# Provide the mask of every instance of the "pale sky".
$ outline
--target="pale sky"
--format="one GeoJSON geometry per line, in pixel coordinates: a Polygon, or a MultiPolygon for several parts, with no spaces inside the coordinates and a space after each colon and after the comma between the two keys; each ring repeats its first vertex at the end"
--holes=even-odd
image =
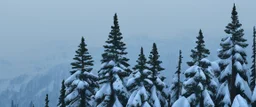
{"type": "MultiPolygon", "coordinates": [[[[113,0],[102,1],[82,0],[0,0],[0,60],[10,61],[14,65],[11,67],[21,66],[26,68],[23,62],[30,62],[27,60],[39,60],[45,56],[59,53],[54,49],[59,45],[63,47],[68,51],[74,51],[79,43],[81,36],[84,36],[88,45],[91,50],[103,50],[102,46],[107,38],[111,26],[113,22],[113,17],[114,13],[118,14],[121,31],[131,54],[133,60],[136,60],[140,46],[150,47],[151,43],[156,42],[160,45],[162,51],[166,53],[163,59],[168,58],[172,66],[176,66],[177,59],[176,57],[179,49],[183,49],[187,58],[190,53],[188,53],[195,45],[195,39],[200,28],[204,32],[207,46],[215,56],[216,51],[219,46],[220,39],[226,35],[223,30],[230,21],[231,12],[234,0],[189,0],[185,1],[181,0],[163,0],[159,1],[153,0],[131,0],[127,1],[113,0]],[[175,58],[174,61],[170,59],[175,58]]],[[[252,33],[252,28],[256,23],[256,0],[236,0],[237,8],[239,14],[239,18],[245,30],[246,38],[250,40],[252,33]]],[[[14,73],[17,73],[16,76],[22,74],[26,71],[14,71],[17,69],[11,69],[8,71],[0,71],[4,73],[0,77],[1,78],[7,78],[14,73]]],[[[94,56],[99,64],[100,54],[95,52],[94,56]]],[[[248,52],[249,57],[252,53],[248,52]]],[[[150,48],[146,50],[151,51],[150,48]]]]}

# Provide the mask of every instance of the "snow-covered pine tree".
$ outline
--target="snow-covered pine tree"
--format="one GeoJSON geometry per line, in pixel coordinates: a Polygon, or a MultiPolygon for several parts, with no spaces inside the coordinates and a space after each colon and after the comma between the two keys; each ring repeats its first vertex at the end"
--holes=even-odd
{"type": "Polygon", "coordinates": [[[160,72],[165,69],[163,68],[162,68],[160,64],[163,62],[159,60],[160,55],[158,53],[157,47],[155,43],[153,43],[153,47],[151,52],[150,52],[148,64],[149,65],[148,69],[152,72],[151,79],[152,83],[153,81],[153,86],[151,88],[150,92],[151,94],[149,102],[151,106],[156,107],[164,107],[168,106],[167,99],[168,95],[166,95],[166,94],[163,90],[166,86],[164,82],[165,77],[159,76],[160,72]]]}
{"type": "Polygon", "coordinates": [[[214,96],[213,96],[215,93],[217,88],[217,84],[213,79],[213,75],[211,67],[210,68],[211,63],[205,58],[199,62],[199,65],[194,65],[189,68],[184,72],[185,76],[185,80],[183,83],[184,87],[183,94],[188,100],[189,101],[191,106],[194,107],[214,107],[214,96]]]}
{"type": "Polygon", "coordinates": [[[151,88],[153,84],[149,77],[152,73],[151,71],[147,70],[146,61],[147,63],[145,56],[143,52],[143,48],[141,48],[141,52],[140,52],[138,60],[136,61],[137,63],[133,69],[134,69],[133,76],[129,79],[127,83],[127,87],[131,94],[130,96],[127,104],[126,107],[150,107],[148,100],[149,100],[150,94],[150,88],[151,88]]]}
{"type": "Polygon", "coordinates": [[[117,14],[115,14],[114,17],[114,25],[110,27],[112,29],[108,37],[109,37],[104,46],[105,49],[103,54],[102,55],[102,61],[101,59],[102,64],[101,68],[98,72],[99,77],[100,81],[99,82],[101,86],[99,90],[95,95],[97,104],[98,107],[103,107],[101,106],[108,107],[121,107],[126,105],[127,103],[128,97],[128,93],[125,85],[126,85],[125,79],[131,72],[131,70],[127,67],[129,67],[128,60],[130,60],[124,56],[128,53],[124,51],[126,50],[125,43],[121,41],[123,40],[122,34],[120,31],[119,27],[117,14]]]}
{"type": "Polygon", "coordinates": [[[48,94],[46,94],[45,103],[45,107],[49,107],[49,103],[48,94]]]}
{"type": "Polygon", "coordinates": [[[193,53],[189,56],[193,59],[191,60],[193,61],[187,62],[188,66],[192,66],[196,64],[197,66],[199,62],[201,59],[202,59],[207,57],[210,53],[210,52],[209,50],[205,48],[205,43],[204,45],[205,41],[204,40],[203,41],[204,37],[201,29],[200,28],[199,34],[197,38],[196,44],[198,45],[193,49],[190,51],[193,53]]]}
{"type": "Polygon", "coordinates": [[[250,102],[251,93],[250,88],[248,84],[247,67],[246,54],[245,49],[248,45],[245,38],[243,38],[244,33],[242,32],[245,31],[241,28],[242,24],[240,23],[239,22],[235,4],[234,4],[232,12],[232,17],[231,15],[232,22],[227,25],[225,31],[229,36],[222,39],[220,44],[221,48],[221,49],[218,50],[218,56],[220,59],[219,66],[220,64],[221,73],[219,77],[219,80],[221,84],[218,91],[218,99],[217,97],[218,102],[217,106],[226,107],[231,106],[232,103],[235,97],[236,96],[240,94],[243,98],[250,102]]]}
{"type": "Polygon", "coordinates": [[[203,39],[204,37],[201,29],[200,28],[199,35],[197,38],[198,40],[196,41],[197,45],[191,52],[192,52],[191,56],[192,60],[191,62],[187,62],[187,63],[190,67],[185,71],[185,75],[184,88],[183,96],[185,96],[189,101],[191,105],[191,106],[200,107],[212,107],[216,104],[214,104],[215,95],[217,88],[217,84],[214,79],[213,69],[211,67],[211,62],[205,58],[210,54],[210,53],[208,49],[205,48],[204,40],[203,39]]]}
{"type": "Polygon", "coordinates": [[[256,45],[255,47],[256,43],[256,30],[254,25],[253,30],[253,37],[252,52],[253,52],[251,57],[252,59],[252,64],[250,74],[250,87],[252,91],[254,90],[256,79],[256,64],[255,66],[256,62],[256,54],[255,56],[256,52],[256,45]]]}
{"type": "Polygon", "coordinates": [[[96,88],[98,87],[98,82],[97,84],[98,77],[95,75],[91,73],[93,64],[93,62],[92,58],[87,49],[86,46],[84,38],[82,37],[80,45],[78,46],[79,48],[76,52],[75,58],[72,58],[76,61],[72,63],[71,62],[72,67],[71,76],[65,80],[66,94],[65,100],[66,106],[78,106],[87,107],[94,106],[90,103],[94,101],[93,96],[96,92],[96,88]],[[81,104],[84,103],[85,102],[85,104],[81,104]],[[84,100],[85,100],[87,101],[83,101],[84,100]]]}
{"type": "Polygon", "coordinates": [[[65,100],[65,92],[66,92],[65,88],[66,88],[64,83],[65,83],[64,79],[62,82],[61,90],[60,91],[59,102],[57,106],[60,107],[66,107],[65,100]]]}
{"type": "Polygon", "coordinates": [[[178,63],[177,70],[175,73],[172,83],[171,88],[171,105],[177,100],[178,100],[181,95],[182,85],[181,79],[180,77],[181,71],[182,57],[183,59],[182,55],[182,51],[180,49],[179,54],[179,59],[178,63]]]}

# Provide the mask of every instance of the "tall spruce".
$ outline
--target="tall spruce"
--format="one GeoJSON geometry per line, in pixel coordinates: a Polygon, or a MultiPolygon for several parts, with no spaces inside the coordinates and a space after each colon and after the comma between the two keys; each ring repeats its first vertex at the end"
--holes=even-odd
{"type": "Polygon", "coordinates": [[[134,71],[132,77],[128,79],[127,86],[131,94],[130,96],[127,104],[126,107],[150,107],[148,100],[149,100],[150,94],[150,88],[153,84],[152,83],[149,76],[153,73],[147,69],[146,63],[147,61],[143,52],[143,48],[141,48],[141,49],[138,60],[136,61],[137,63],[133,69],[134,69],[134,71]]]}
{"type": "Polygon", "coordinates": [[[126,83],[125,78],[128,77],[131,72],[132,71],[128,68],[129,66],[128,61],[130,60],[124,56],[127,54],[125,44],[122,40],[123,39],[122,34],[119,27],[117,14],[115,14],[114,17],[114,24],[111,28],[111,32],[109,34],[107,42],[106,40],[106,45],[103,46],[105,50],[103,54],[102,55],[102,61],[101,59],[102,64],[101,68],[98,72],[98,73],[100,80],[99,82],[101,86],[95,97],[97,102],[97,106],[104,106],[108,107],[117,106],[125,106],[127,102],[128,98],[128,93],[126,87],[126,83]]]}
{"type": "Polygon", "coordinates": [[[87,46],[83,37],[82,37],[80,45],[79,44],[78,49],[74,58],[73,57],[74,61],[75,62],[71,63],[72,67],[71,76],[65,80],[65,84],[66,90],[65,100],[66,106],[84,106],[88,107],[93,106],[92,103],[94,100],[93,96],[94,96],[96,92],[96,88],[98,87],[98,82],[97,84],[98,77],[90,72],[92,71],[93,61],[91,56],[88,51],[87,46]],[[81,101],[84,100],[86,101],[81,101]]]}
{"type": "Polygon", "coordinates": [[[192,54],[190,56],[192,59],[192,61],[186,63],[190,66],[192,66],[199,63],[201,59],[206,58],[210,53],[210,51],[209,50],[205,48],[205,41],[203,40],[204,38],[201,28],[199,31],[199,35],[195,38],[197,38],[196,44],[198,45],[193,49],[191,50],[192,54]]]}
{"type": "Polygon", "coordinates": [[[48,94],[46,94],[45,103],[45,107],[49,107],[49,103],[48,94]]]}
{"type": "Polygon", "coordinates": [[[256,43],[256,30],[254,25],[253,30],[253,37],[252,52],[253,52],[251,57],[252,59],[252,63],[250,75],[250,87],[252,91],[254,90],[256,79],[256,64],[255,66],[256,62],[256,54],[255,56],[256,52],[256,45],[255,47],[256,43]]]}
{"type": "Polygon", "coordinates": [[[82,37],[80,45],[78,46],[79,48],[76,52],[76,54],[74,58],[72,59],[76,62],[71,63],[73,71],[72,69],[71,74],[73,74],[77,71],[79,70],[83,72],[86,72],[84,71],[88,72],[92,71],[93,61],[91,55],[89,53],[87,47],[86,49],[87,45],[86,43],[85,45],[85,41],[83,37],[82,37]]]}
{"type": "Polygon", "coordinates": [[[66,88],[64,83],[65,83],[64,79],[62,82],[61,90],[60,91],[59,102],[57,106],[60,107],[66,107],[65,101],[65,97],[66,89],[64,88],[66,88]]]}
{"type": "Polygon", "coordinates": [[[148,69],[152,72],[151,79],[151,80],[153,83],[153,85],[150,91],[151,94],[149,102],[151,106],[161,107],[165,107],[168,106],[167,100],[166,100],[168,96],[163,90],[166,86],[164,82],[165,77],[159,76],[160,72],[164,70],[164,69],[161,65],[162,61],[159,60],[160,55],[158,53],[157,47],[155,43],[153,43],[152,51],[150,52],[148,64],[149,65],[148,69]]]}
{"type": "Polygon", "coordinates": [[[207,59],[206,59],[210,53],[208,49],[205,48],[205,43],[203,39],[204,37],[202,31],[202,30],[199,31],[199,35],[197,38],[197,42],[196,40],[197,46],[196,45],[195,49],[191,50],[192,54],[191,55],[192,61],[186,63],[190,66],[184,73],[185,75],[185,81],[183,82],[184,86],[184,90],[182,93],[188,100],[190,102],[191,106],[200,107],[211,107],[215,106],[214,101],[215,101],[215,97],[214,93],[216,93],[217,88],[217,84],[215,80],[214,79],[214,75],[213,70],[211,67],[211,62],[207,59]]]}
{"type": "Polygon", "coordinates": [[[182,85],[181,79],[180,77],[181,71],[182,57],[183,59],[182,55],[182,51],[180,49],[179,54],[179,59],[178,63],[177,70],[175,73],[172,83],[171,88],[171,105],[177,100],[178,100],[181,95],[182,85]]]}
{"type": "MultiPolygon", "coordinates": [[[[101,59],[102,63],[111,61],[112,60],[117,63],[120,64],[122,64],[124,67],[129,67],[130,65],[128,63],[129,59],[124,56],[128,53],[124,50],[126,50],[126,44],[121,40],[123,40],[122,33],[120,31],[120,27],[118,21],[118,17],[116,13],[114,16],[114,20],[113,24],[115,25],[111,26],[111,32],[109,34],[107,42],[106,40],[106,45],[103,46],[105,49],[103,54],[102,55],[103,59],[102,60],[101,59]]],[[[126,69],[129,70],[128,68],[126,69]]]]}
{"type": "Polygon", "coordinates": [[[218,102],[217,106],[231,106],[235,97],[240,95],[243,98],[247,100],[247,102],[250,102],[251,93],[249,85],[248,86],[247,67],[246,55],[245,48],[249,45],[245,42],[248,41],[243,37],[244,35],[244,30],[240,27],[243,25],[239,22],[235,4],[234,4],[232,12],[232,17],[231,15],[232,22],[227,25],[225,31],[228,35],[228,36],[222,39],[220,44],[221,48],[219,51],[218,56],[220,59],[219,65],[220,65],[221,72],[219,77],[220,85],[218,92],[218,102]]]}

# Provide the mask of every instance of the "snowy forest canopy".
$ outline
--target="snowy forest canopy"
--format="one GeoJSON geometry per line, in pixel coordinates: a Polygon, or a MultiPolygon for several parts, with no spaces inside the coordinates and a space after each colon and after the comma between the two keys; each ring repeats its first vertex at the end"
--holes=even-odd
{"type": "MultiPolygon", "coordinates": [[[[114,15],[110,33],[105,43],[101,61],[102,65],[99,67],[97,75],[93,73],[94,60],[90,54],[90,50],[87,48],[86,39],[82,37],[82,38],[72,62],[71,61],[72,70],[69,77],[60,83],[62,86],[59,95],[58,107],[144,107],[228,107],[252,107],[256,106],[256,93],[255,84],[256,80],[255,61],[255,55],[256,49],[255,44],[256,30],[254,26],[252,37],[253,46],[252,47],[253,53],[251,57],[252,59],[252,66],[248,67],[246,48],[248,48],[248,42],[244,37],[244,31],[238,17],[238,13],[234,4],[231,14],[231,20],[223,31],[227,34],[219,41],[218,60],[210,61],[206,58],[210,55],[210,51],[205,45],[203,32],[200,28],[195,44],[195,48],[191,50],[191,60],[186,62],[182,60],[182,49],[180,50],[176,70],[174,76],[162,76],[160,73],[166,69],[161,66],[162,63],[159,51],[158,52],[157,43],[153,43],[151,51],[148,57],[145,56],[143,47],[137,47],[140,52],[136,61],[136,65],[132,67],[128,64],[129,59],[127,56],[126,45],[123,41],[123,37],[119,27],[118,18],[117,14],[114,15]],[[181,65],[185,62],[188,66],[185,71],[181,71],[181,65]],[[165,81],[166,78],[173,78],[172,84],[167,84],[165,81]]],[[[47,98],[52,95],[48,94],[45,97],[45,107],[49,107],[48,103],[52,101],[47,98]]],[[[11,107],[18,107],[20,104],[16,104],[14,99],[11,103],[11,107]]],[[[30,107],[34,107],[33,101],[29,105],[30,107]]]]}

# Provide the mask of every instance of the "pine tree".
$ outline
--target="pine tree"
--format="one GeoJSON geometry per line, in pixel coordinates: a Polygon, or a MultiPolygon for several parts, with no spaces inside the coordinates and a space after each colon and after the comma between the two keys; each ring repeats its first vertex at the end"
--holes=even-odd
{"type": "Polygon", "coordinates": [[[198,62],[201,64],[199,65],[194,65],[189,68],[184,72],[185,76],[185,81],[183,82],[184,86],[184,90],[182,94],[187,98],[190,103],[191,106],[196,107],[214,107],[214,96],[213,96],[216,92],[217,87],[217,83],[213,80],[213,74],[214,76],[213,72],[212,74],[211,63],[205,58],[198,62]]]}
{"type": "Polygon", "coordinates": [[[180,77],[181,71],[182,57],[183,59],[182,55],[182,51],[180,49],[179,54],[179,59],[178,63],[177,70],[175,73],[175,77],[173,79],[171,89],[171,105],[177,100],[178,100],[181,95],[182,83],[180,77]]]}
{"type": "Polygon", "coordinates": [[[197,42],[196,40],[197,46],[195,47],[196,48],[191,50],[192,54],[190,56],[192,59],[192,61],[186,63],[190,66],[192,66],[199,63],[201,59],[206,58],[210,53],[210,51],[209,50],[205,48],[205,43],[204,45],[205,41],[204,40],[203,41],[204,37],[201,29],[200,28],[199,35],[197,38],[197,42]]]}
{"type": "Polygon", "coordinates": [[[80,45],[78,46],[79,48],[76,52],[75,58],[72,58],[76,61],[72,63],[71,63],[73,71],[71,71],[71,74],[73,74],[77,71],[79,70],[83,72],[86,72],[84,71],[88,72],[92,71],[93,61],[91,55],[89,53],[87,47],[86,49],[87,44],[85,44],[85,41],[83,37],[82,37],[80,45]]]}
{"type": "Polygon", "coordinates": [[[166,100],[168,96],[165,94],[163,90],[166,86],[164,82],[164,77],[160,77],[159,74],[161,73],[159,72],[164,70],[164,68],[162,68],[160,64],[163,62],[159,60],[160,55],[158,53],[157,47],[155,43],[153,43],[153,47],[151,52],[150,52],[148,64],[149,66],[148,68],[152,73],[151,81],[153,82],[153,85],[150,91],[151,94],[149,103],[150,103],[151,106],[155,106],[159,107],[160,106],[164,107],[168,105],[167,101],[166,100]]]}
{"type": "Polygon", "coordinates": [[[131,73],[131,70],[127,67],[129,67],[128,61],[130,60],[124,56],[128,53],[124,50],[126,49],[125,45],[122,41],[123,38],[119,28],[117,13],[114,16],[114,25],[110,27],[112,29],[108,37],[109,37],[104,46],[105,49],[103,54],[102,55],[102,61],[101,59],[102,65],[100,71],[98,71],[98,74],[100,79],[99,84],[100,82],[101,86],[99,90],[96,94],[96,99],[98,107],[99,106],[105,106],[109,107],[116,106],[125,106],[127,102],[128,98],[128,93],[125,84],[126,84],[124,79],[131,73]]]}
{"type": "Polygon", "coordinates": [[[246,65],[247,65],[245,49],[248,45],[246,42],[246,39],[243,38],[244,33],[242,32],[245,31],[241,28],[242,24],[239,22],[238,17],[238,13],[237,13],[235,4],[234,4],[232,12],[232,17],[231,15],[232,22],[227,25],[225,31],[229,36],[222,39],[221,44],[220,43],[221,48],[219,51],[218,56],[220,59],[219,66],[220,64],[221,73],[219,77],[219,80],[221,84],[218,91],[218,105],[216,106],[231,106],[232,103],[234,99],[237,95],[240,95],[249,102],[250,102],[251,93],[250,88],[248,84],[247,69],[246,65]]]}
{"type": "Polygon", "coordinates": [[[128,80],[127,85],[128,88],[131,93],[127,104],[126,107],[150,107],[148,100],[149,100],[150,94],[150,88],[153,84],[149,77],[152,73],[151,71],[147,70],[146,61],[147,63],[145,56],[143,52],[143,48],[141,48],[141,52],[140,52],[138,60],[136,61],[137,63],[133,69],[134,69],[134,72],[132,77],[128,80]]]}
{"type": "Polygon", "coordinates": [[[86,106],[94,106],[90,103],[94,101],[93,96],[94,96],[96,92],[96,88],[98,87],[98,82],[97,84],[98,77],[95,75],[91,73],[93,64],[93,62],[92,58],[87,49],[86,46],[84,38],[82,37],[80,45],[78,46],[79,48],[76,52],[75,58],[72,58],[76,61],[72,63],[71,62],[72,67],[71,76],[65,80],[66,94],[65,100],[66,106],[77,106],[81,105],[86,106]],[[83,102],[85,102],[85,104],[79,104],[83,102]],[[82,100],[86,100],[87,101],[82,101],[82,100]]]}
{"type": "Polygon", "coordinates": [[[49,107],[49,103],[48,94],[46,94],[45,103],[45,107],[49,107]]]}
{"type": "Polygon", "coordinates": [[[215,80],[214,79],[213,69],[211,67],[211,62],[205,58],[210,54],[210,53],[208,49],[205,48],[205,43],[203,39],[204,37],[202,31],[202,30],[199,31],[199,35],[197,38],[197,42],[196,40],[197,46],[195,47],[196,48],[191,50],[192,54],[191,55],[192,61],[186,63],[191,67],[185,71],[185,75],[184,88],[183,96],[185,96],[190,102],[191,106],[208,107],[214,106],[215,105],[214,103],[215,97],[214,93],[216,93],[217,88],[217,84],[215,80]]]}
{"type": "Polygon", "coordinates": [[[255,63],[256,59],[256,55],[255,57],[256,51],[256,45],[255,47],[256,43],[256,30],[254,26],[253,31],[253,38],[252,51],[253,51],[252,55],[251,59],[252,57],[252,63],[250,77],[251,78],[250,83],[250,87],[253,92],[254,86],[255,88],[256,76],[256,65],[255,67],[256,61],[255,63]]]}
{"type": "Polygon", "coordinates": [[[59,100],[58,107],[66,107],[65,102],[65,92],[66,92],[65,88],[66,88],[64,83],[65,83],[64,79],[62,82],[62,86],[61,87],[59,100]]]}
{"type": "Polygon", "coordinates": [[[122,65],[127,68],[125,69],[129,71],[130,71],[127,67],[131,66],[128,63],[129,59],[124,56],[128,53],[124,50],[126,50],[126,44],[121,40],[123,39],[122,34],[120,31],[120,26],[119,26],[117,14],[115,14],[114,17],[114,24],[115,25],[111,26],[111,30],[112,29],[110,33],[109,34],[107,42],[106,40],[106,45],[103,46],[105,49],[103,54],[102,55],[103,59],[102,60],[101,59],[102,63],[111,61],[112,60],[117,63],[122,65]]]}

